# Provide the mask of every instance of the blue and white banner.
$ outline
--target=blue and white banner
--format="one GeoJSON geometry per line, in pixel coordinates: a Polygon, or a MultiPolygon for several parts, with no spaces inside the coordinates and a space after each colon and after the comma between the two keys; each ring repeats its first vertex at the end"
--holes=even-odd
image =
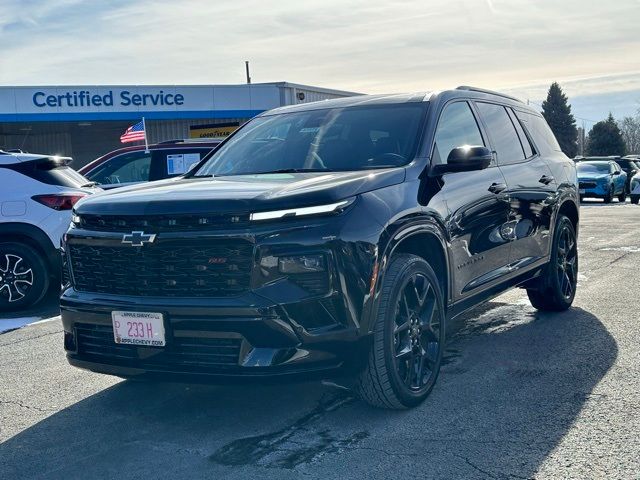
{"type": "Polygon", "coordinates": [[[102,120],[133,119],[143,117],[152,119],[173,118],[249,118],[261,112],[281,105],[280,90],[276,85],[246,85],[196,86],[66,86],[0,87],[0,121],[11,122],[29,121],[102,120]]]}

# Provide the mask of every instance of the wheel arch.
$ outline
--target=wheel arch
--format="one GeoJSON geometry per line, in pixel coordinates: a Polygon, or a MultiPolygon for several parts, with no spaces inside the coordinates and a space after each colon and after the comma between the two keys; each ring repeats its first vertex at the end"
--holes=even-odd
{"type": "Polygon", "coordinates": [[[560,215],[563,215],[569,218],[572,223],[577,236],[579,224],[579,209],[575,202],[571,199],[567,199],[559,206],[556,218],[560,215]]]}
{"type": "Polygon", "coordinates": [[[380,274],[377,285],[380,286],[389,263],[394,254],[404,253],[417,255],[429,263],[437,275],[441,288],[446,310],[448,302],[452,279],[446,237],[441,226],[434,220],[428,220],[417,224],[413,224],[397,230],[393,235],[384,253],[380,259],[381,263],[380,274]]]}
{"type": "Polygon", "coordinates": [[[58,249],[54,246],[50,239],[44,231],[34,225],[18,222],[9,222],[5,223],[0,223],[0,241],[12,241],[25,243],[35,249],[43,256],[50,271],[50,276],[56,276],[60,274],[60,257],[58,249]]]}

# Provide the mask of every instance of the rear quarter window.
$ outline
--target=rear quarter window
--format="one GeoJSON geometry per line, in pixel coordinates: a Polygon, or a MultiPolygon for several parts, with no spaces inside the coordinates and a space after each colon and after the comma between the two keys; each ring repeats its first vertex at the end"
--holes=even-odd
{"type": "Polygon", "coordinates": [[[89,180],[68,166],[56,166],[39,161],[29,161],[10,165],[2,168],[8,168],[39,182],[50,185],[54,185],[73,188],[77,188],[90,182],[89,180]]]}
{"type": "Polygon", "coordinates": [[[561,149],[553,133],[543,117],[528,112],[516,111],[516,115],[528,132],[536,146],[542,153],[546,153],[561,152],[561,149]]]}

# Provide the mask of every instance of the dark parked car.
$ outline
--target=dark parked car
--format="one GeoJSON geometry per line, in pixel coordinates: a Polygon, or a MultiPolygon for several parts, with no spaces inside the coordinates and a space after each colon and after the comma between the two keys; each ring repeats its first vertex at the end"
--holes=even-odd
{"type": "Polygon", "coordinates": [[[638,164],[637,159],[628,157],[616,158],[615,161],[626,174],[627,175],[626,182],[626,194],[630,194],[630,185],[631,179],[636,173],[640,172],[640,167],[638,164]]]}
{"type": "Polygon", "coordinates": [[[169,178],[181,175],[187,172],[190,167],[196,164],[219,145],[220,141],[214,140],[201,141],[181,140],[175,140],[149,145],[148,151],[141,145],[120,148],[102,156],[78,170],[84,176],[100,185],[104,190],[144,182],[169,178]]]}
{"type": "Polygon", "coordinates": [[[184,177],[106,192],[78,203],[65,245],[72,281],[60,297],[68,362],[81,368],[127,377],[215,381],[342,377],[351,380],[363,399],[382,408],[406,408],[419,404],[432,390],[440,369],[447,326],[452,318],[514,286],[525,288],[535,308],[557,312],[572,305],[577,281],[579,204],[575,164],[562,153],[542,115],[514,98],[466,87],[436,93],[354,97],[280,108],[254,118],[229,137],[207,160],[184,177]]]}

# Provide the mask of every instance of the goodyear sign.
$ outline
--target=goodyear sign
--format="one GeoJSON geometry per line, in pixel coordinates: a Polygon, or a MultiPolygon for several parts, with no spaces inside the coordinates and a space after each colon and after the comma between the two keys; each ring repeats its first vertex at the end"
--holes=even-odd
{"type": "Polygon", "coordinates": [[[190,126],[190,138],[196,138],[203,139],[207,138],[220,139],[224,139],[236,130],[239,126],[239,122],[231,122],[225,123],[201,125],[190,126]]]}

